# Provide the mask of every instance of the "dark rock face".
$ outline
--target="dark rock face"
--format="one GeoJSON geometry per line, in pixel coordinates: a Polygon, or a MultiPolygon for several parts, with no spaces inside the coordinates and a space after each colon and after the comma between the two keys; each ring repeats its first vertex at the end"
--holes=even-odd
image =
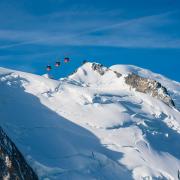
{"type": "Polygon", "coordinates": [[[24,158],[16,147],[15,145],[9,138],[2,129],[0,126],[0,179],[5,180],[38,180],[38,178],[37,176],[31,168],[26,162],[24,158]]]}
{"type": "Polygon", "coordinates": [[[95,72],[96,70],[100,75],[104,75],[107,69],[108,68],[105,68],[102,64],[94,63],[92,64],[92,68],[95,72]]]}
{"type": "Polygon", "coordinates": [[[116,74],[117,78],[119,78],[123,75],[122,74],[116,71],[112,71],[116,74]]]}
{"type": "MultiPolygon", "coordinates": [[[[110,69],[106,67],[101,64],[96,63],[92,63],[92,69],[100,74],[100,75],[104,75],[106,72],[107,71],[112,71],[111,69],[110,69]]],[[[122,76],[123,75],[117,72],[118,71],[113,71],[115,73],[117,77],[118,78],[122,76]]]]}
{"type": "Polygon", "coordinates": [[[149,94],[154,97],[161,100],[168,105],[174,107],[175,105],[173,101],[168,93],[167,89],[164,87],[158,82],[157,81],[146,78],[141,77],[138,75],[131,73],[133,74],[129,74],[126,78],[125,76],[125,82],[137,91],[144,93],[149,94]]]}

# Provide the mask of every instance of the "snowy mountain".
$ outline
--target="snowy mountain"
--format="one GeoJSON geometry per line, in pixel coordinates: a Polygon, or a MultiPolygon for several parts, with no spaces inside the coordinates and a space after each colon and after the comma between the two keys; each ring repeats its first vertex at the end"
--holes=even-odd
{"type": "Polygon", "coordinates": [[[178,171],[180,168],[180,83],[170,80],[163,76],[138,67],[127,65],[115,65],[109,68],[96,63],[90,63],[88,62],[79,67],[76,72],[66,78],[55,80],[48,78],[48,76],[40,76],[8,69],[0,68],[0,124],[19,149],[40,179],[74,179],[72,180],[97,179],[125,180],[132,179],[169,179],[173,180],[178,179],[178,171]]]}

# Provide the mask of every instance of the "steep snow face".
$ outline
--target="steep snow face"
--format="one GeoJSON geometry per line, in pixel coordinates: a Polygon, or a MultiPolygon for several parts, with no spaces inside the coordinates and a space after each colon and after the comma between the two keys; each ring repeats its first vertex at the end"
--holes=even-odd
{"type": "Polygon", "coordinates": [[[173,99],[177,105],[180,100],[179,92],[180,88],[180,84],[148,71],[132,66],[123,66],[119,65],[108,68],[92,63],[86,63],[73,74],[67,78],[56,81],[47,78],[25,73],[3,69],[0,69],[0,116],[1,114],[0,124],[13,140],[41,179],[47,178],[52,179],[125,179],[177,179],[180,166],[180,112],[173,107],[169,106],[160,100],[144,93],[138,92],[130,87],[125,81],[125,77],[130,73],[136,73],[144,77],[157,80],[167,88],[171,95],[174,93],[173,99]]]}

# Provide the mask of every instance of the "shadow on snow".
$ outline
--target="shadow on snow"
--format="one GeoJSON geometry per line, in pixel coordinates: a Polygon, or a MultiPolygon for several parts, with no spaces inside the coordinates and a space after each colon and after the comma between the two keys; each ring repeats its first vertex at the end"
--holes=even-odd
{"type": "Polygon", "coordinates": [[[130,173],[123,166],[118,163],[122,156],[122,154],[111,150],[102,145],[98,138],[88,130],[80,126],[75,124],[59,115],[42,104],[39,99],[35,96],[25,92],[21,82],[27,82],[27,80],[19,77],[6,79],[2,82],[0,80],[0,110],[1,118],[0,123],[9,136],[15,143],[27,159],[30,155],[32,159],[40,163],[45,167],[58,168],[67,170],[81,173],[81,175],[90,173],[92,177],[108,176],[112,179],[116,179],[120,176],[131,180],[130,173]],[[116,169],[118,171],[111,171],[116,169]],[[108,173],[107,167],[109,171],[108,173]]]}

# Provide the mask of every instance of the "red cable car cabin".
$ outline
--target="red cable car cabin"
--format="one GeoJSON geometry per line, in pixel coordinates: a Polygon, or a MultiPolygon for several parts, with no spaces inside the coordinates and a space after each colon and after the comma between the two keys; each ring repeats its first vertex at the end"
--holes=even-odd
{"type": "Polygon", "coordinates": [[[61,65],[60,61],[57,61],[55,64],[56,67],[59,67],[61,65]]]}
{"type": "Polygon", "coordinates": [[[71,60],[70,59],[69,57],[65,57],[64,60],[65,63],[67,63],[71,60]]]}
{"type": "Polygon", "coordinates": [[[49,65],[47,65],[46,70],[49,71],[53,68],[49,65]]]}

